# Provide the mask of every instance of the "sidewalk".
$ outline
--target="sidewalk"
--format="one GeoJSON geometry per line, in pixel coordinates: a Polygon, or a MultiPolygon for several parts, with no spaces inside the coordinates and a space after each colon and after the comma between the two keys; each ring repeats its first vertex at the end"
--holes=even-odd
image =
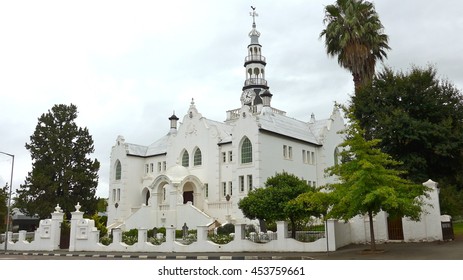
{"type": "Polygon", "coordinates": [[[377,251],[373,253],[369,251],[371,245],[349,245],[339,249],[335,252],[323,253],[317,253],[311,254],[314,259],[323,260],[463,260],[463,240],[458,240],[454,241],[419,242],[408,243],[398,242],[379,244],[376,245],[377,251]]]}
{"type": "Polygon", "coordinates": [[[377,252],[372,253],[368,251],[370,245],[351,245],[341,248],[334,252],[328,252],[312,253],[314,252],[300,253],[272,252],[260,253],[243,252],[241,253],[173,253],[165,254],[149,252],[129,253],[131,252],[70,252],[66,250],[62,250],[50,252],[28,252],[18,251],[0,252],[0,256],[8,257],[12,257],[16,259],[140,259],[163,260],[463,260],[463,240],[450,241],[422,242],[410,243],[400,242],[377,244],[377,252]]]}

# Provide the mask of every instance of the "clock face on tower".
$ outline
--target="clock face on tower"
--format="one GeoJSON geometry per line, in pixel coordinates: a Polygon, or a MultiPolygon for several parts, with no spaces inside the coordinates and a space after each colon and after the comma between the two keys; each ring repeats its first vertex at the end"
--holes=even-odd
{"type": "Polygon", "coordinates": [[[255,96],[255,92],[251,89],[247,89],[245,90],[244,90],[241,96],[241,101],[242,105],[251,105],[253,100],[254,100],[255,96]]]}

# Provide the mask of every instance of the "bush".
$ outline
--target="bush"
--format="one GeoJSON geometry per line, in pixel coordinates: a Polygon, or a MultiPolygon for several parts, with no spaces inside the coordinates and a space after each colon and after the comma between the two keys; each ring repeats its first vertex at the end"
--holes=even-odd
{"type": "Polygon", "coordinates": [[[162,228],[155,228],[148,230],[147,235],[149,237],[156,237],[156,233],[162,233],[165,237],[166,233],[166,228],[164,227],[160,227],[162,228]]]}
{"type": "MultiPolygon", "coordinates": [[[[175,238],[178,239],[184,239],[183,236],[183,230],[176,230],[175,234],[175,238]]],[[[188,233],[186,238],[188,238],[189,235],[197,235],[197,230],[188,230],[188,233]]],[[[165,232],[164,230],[164,234],[165,236],[165,232]]]]}
{"type": "Polygon", "coordinates": [[[112,236],[104,236],[100,238],[99,242],[104,245],[107,246],[112,243],[113,239],[112,241],[112,236]]]}
{"type": "Polygon", "coordinates": [[[220,234],[209,236],[210,241],[211,241],[217,244],[226,244],[230,242],[234,239],[234,236],[231,234],[220,234]]]}
{"type": "Polygon", "coordinates": [[[266,222],[267,226],[267,231],[269,231],[276,232],[277,230],[277,225],[275,221],[271,221],[273,222],[266,222]]]}
{"type": "Polygon", "coordinates": [[[138,229],[132,229],[128,231],[122,233],[122,242],[123,242],[128,245],[132,245],[138,242],[138,229]]]}
{"type": "Polygon", "coordinates": [[[229,223],[230,224],[226,224],[217,228],[217,235],[228,235],[235,232],[235,227],[234,225],[229,223]]]}
{"type": "Polygon", "coordinates": [[[166,241],[165,235],[162,235],[164,236],[160,239],[159,239],[155,237],[151,237],[149,238],[149,242],[155,245],[160,245],[164,242],[166,241]]]}
{"type": "Polygon", "coordinates": [[[188,245],[192,243],[197,241],[197,234],[195,230],[194,233],[190,233],[184,238],[183,243],[183,244],[188,245]]]}
{"type": "Polygon", "coordinates": [[[158,229],[158,233],[162,233],[165,237],[166,233],[166,228],[164,227],[162,227],[158,229]]]}
{"type": "Polygon", "coordinates": [[[256,231],[256,229],[254,225],[253,224],[249,224],[245,226],[245,236],[248,237],[249,237],[249,234],[253,232],[255,233],[256,231]]]}
{"type": "Polygon", "coordinates": [[[108,232],[108,230],[106,226],[107,220],[107,216],[98,216],[98,214],[94,214],[91,218],[95,223],[95,227],[99,230],[100,234],[100,236],[106,236],[108,232]]]}

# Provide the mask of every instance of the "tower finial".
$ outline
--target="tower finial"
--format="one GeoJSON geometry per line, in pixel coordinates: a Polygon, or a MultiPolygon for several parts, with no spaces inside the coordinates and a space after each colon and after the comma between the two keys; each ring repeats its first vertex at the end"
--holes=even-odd
{"type": "Polygon", "coordinates": [[[255,10],[256,10],[256,7],[251,6],[251,7],[253,11],[251,13],[250,11],[250,16],[254,17],[253,18],[253,26],[255,26],[255,17],[258,16],[258,15],[255,10]]]}
{"type": "Polygon", "coordinates": [[[259,44],[258,41],[259,36],[260,38],[260,32],[258,32],[256,28],[255,17],[259,16],[258,15],[255,10],[257,8],[252,6],[251,5],[252,11],[251,13],[250,11],[250,16],[254,17],[253,18],[252,29],[249,34],[249,37],[251,37],[251,44],[259,44]]]}

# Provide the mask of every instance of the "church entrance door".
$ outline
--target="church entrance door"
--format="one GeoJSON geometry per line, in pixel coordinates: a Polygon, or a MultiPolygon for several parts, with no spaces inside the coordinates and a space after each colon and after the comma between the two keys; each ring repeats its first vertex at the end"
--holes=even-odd
{"type": "Polygon", "coordinates": [[[183,194],[183,201],[184,199],[183,203],[185,204],[190,201],[191,201],[193,205],[193,191],[184,191],[183,194]]]}

